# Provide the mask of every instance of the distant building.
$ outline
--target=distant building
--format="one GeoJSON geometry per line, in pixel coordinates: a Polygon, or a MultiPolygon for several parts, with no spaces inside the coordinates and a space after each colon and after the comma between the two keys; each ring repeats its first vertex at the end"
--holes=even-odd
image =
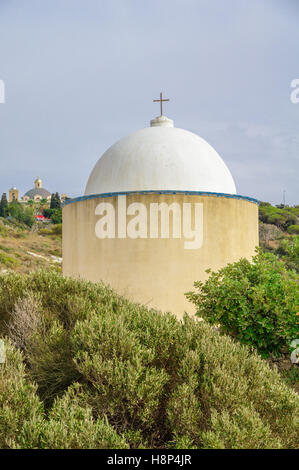
{"type": "Polygon", "coordinates": [[[19,201],[19,190],[15,187],[14,187],[9,190],[9,202],[19,201]]]}
{"type": "MultiPolygon", "coordinates": [[[[9,190],[9,202],[15,202],[25,203],[32,199],[35,202],[39,202],[43,199],[46,199],[49,203],[51,199],[51,193],[47,189],[43,188],[42,180],[38,177],[34,182],[34,187],[25,193],[25,194],[21,199],[19,196],[19,191],[15,186],[9,190]]],[[[67,199],[67,195],[63,193],[61,196],[61,202],[64,202],[65,199],[67,199]]]]}
{"type": "Polygon", "coordinates": [[[43,199],[45,199],[48,201],[52,200],[51,199],[51,193],[46,189],[42,187],[42,181],[39,177],[34,181],[35,187],[26,192],[23,198],[23,201],[26,202],[30,200],[32,200],[35,202],[39,202],[43,199]]]}

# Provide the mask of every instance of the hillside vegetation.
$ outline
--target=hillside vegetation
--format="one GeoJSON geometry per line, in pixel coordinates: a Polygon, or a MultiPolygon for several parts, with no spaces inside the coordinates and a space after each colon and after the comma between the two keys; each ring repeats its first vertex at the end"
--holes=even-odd
{"type": "Polygon", "coordinates": [[[36,223],[30,228],[28,226],[13,219],[9,220],[0,217],[0,273],[4,273],[12,271],[23,273],[28,273],[37,269],[53,267],[60,270],[61,260],[61,225],[49,226],[44,229],[42,224],[36,223]]]}
{"type": "Polygon", "coordinates": [[[195,282],[195,290],[187,295],[196,306],[197,313],[204,321],[186,316],[180,322],[170,313],[162,313],[127,301],[107,286],[63,277],[61,273],[61,224],[34,222],[29,225],[13,217],[0,217],[0,338],[5,344],[6,362],[0,364],[0,448],[270,448],[299,448],[299,428],[298,366],[290,362],[290,341],[298,337],[299,292],[299,236],[287,229],[297,224],[292,211],[287,222],[267,217],[273,209],[267,205],[260,208],[261,246],[252,262],[241,260],[211,274],[206,284],[195,282]]]}
{"type": "Polygon", "coordinates": [[[269,203],[265,202],[261,202],[259,208],[259,215],[260,221],[266,223],[275,225],[281,229],[286,231],[291,234],[299,233],[299,206],[285,206],[283,205],[273,206],[269,203]]]}
{"type": "Polygon", "coordinates": [[[271,252],[276,255],[284,261],[287,268],[299,272],[299,206],[295,206],[291,207],[282,205],[278,206],[272,206],[271,204],[262,202],[259,207],[259,235],[260,245],[263,250],[267,252],[271,252]]]}
{"type": "Polygon", "coordinates": [[[172,314],[164,314],[127,301],[106,286],[62,277],[59,273],[42,271],[25,275],[14,273],[0,276],[0,316],[2,320],[0,330],[5,342],[7,359],[0,367],[0,447],[5,448],[259,448],[298,448],[299,396],[282,381],[280,375],[253,351],[230,338],[219,333],[205,322],[200,322],[187,316],[180,322],[172,314]]]}

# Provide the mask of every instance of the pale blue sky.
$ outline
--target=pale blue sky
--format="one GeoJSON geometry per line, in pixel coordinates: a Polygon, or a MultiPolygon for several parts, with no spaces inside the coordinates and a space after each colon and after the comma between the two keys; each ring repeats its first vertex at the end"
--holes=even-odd
{"type": "Polygon", "coordinates": [[[164,112],[174,120],[176,126],[191,130],[207,140],[218,151],[229,167],[236,182],[238,193],[280,204],[284,188],[287,203],[299,205],[299,106],[290,102],[290,82],[299,76],[299,0],[17,0],[0,0],[0,77],[6,84],[6,104],[0,104],[0,156],[1,160],[0,193],[6,191],[13,185],[19,187],[22,194],[31,187],[36,176],[40,176],[49,190],[63,192],[75,196],[83,194],[88,176],[99,156],[118,139],[135,130],[147,126],[151,118],[159,114],[158,106],[151,101],[162,91],[171,99],[164,112]]]}

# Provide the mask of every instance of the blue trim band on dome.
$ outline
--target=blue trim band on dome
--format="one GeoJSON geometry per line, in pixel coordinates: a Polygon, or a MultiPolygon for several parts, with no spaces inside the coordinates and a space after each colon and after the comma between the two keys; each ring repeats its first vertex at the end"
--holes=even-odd
{"type": "Polygon", "coordinates": [[[165,190],[147,190],[143,191],[133,191],[115,192],[98,194],[86,195],[78,197],[65,201],[62,205],[63,207],[69,204],[86,200],[100,198],[104,198],[122,195],[135,194],[175,194],[198,195],[209,196],[224,197],[228,198],[245,200],[259,205],[260,203],[258,200],[250,197],[238,195],[224,193],[208,192],[199,191],[165,190]]]}

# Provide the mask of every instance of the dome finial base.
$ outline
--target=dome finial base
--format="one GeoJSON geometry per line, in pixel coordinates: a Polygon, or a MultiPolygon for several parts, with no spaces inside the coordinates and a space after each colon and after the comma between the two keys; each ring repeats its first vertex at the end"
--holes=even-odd
{"type": "Polygon", "coordinates": [[[162,115],[155,118],[150,121],[150,126],[153,127],[159,127],[157,126],[164,127],[174,127],[174,123],[173,120],[168,118],[167,116],[162,115]]]}

